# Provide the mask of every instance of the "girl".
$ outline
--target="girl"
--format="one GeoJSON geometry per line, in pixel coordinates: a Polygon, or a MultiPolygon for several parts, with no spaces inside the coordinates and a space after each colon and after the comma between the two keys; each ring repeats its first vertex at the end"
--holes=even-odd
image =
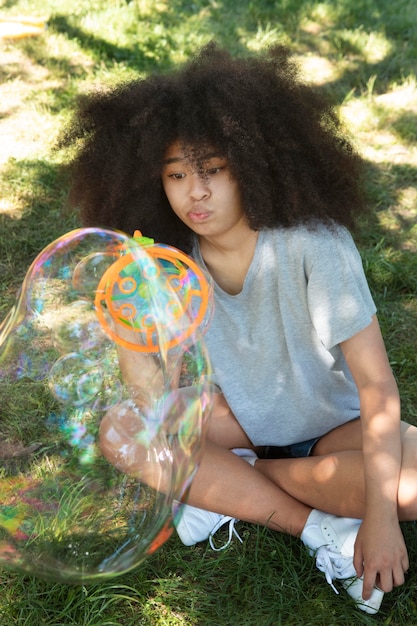
{"type": "Polygon", "coordinates": [[[72,164],[71,203],[80,209],[84,225],[117,228],[132,234],[135,229],[190,253],[214,278],[215,315],[205,337],[218,387],[204,453],[177,531],[187,546],[207,538],[225,521],[243,520],[263,524],[274,530],[300,536],[330,581],[338,577],[363,610],[376,613],[384,593],[403,583],[409,562],[399,522],[417,518],[416,428],[400,421],[400,401],[357,250],[349,232],[366,206],[361,185],[361,163],[331,106],[311,87],[302,82],[287,50],[279,46],[264,57],[234,58],[211,43],[191,62],[176,71],[123,84],[110,91],[85,97],[63,141],[77,148],[72,164]]]}

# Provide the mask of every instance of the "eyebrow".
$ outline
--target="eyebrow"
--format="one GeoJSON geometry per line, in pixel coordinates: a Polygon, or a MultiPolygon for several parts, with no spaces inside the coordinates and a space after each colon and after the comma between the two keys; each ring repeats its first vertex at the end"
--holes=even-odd
{"type": "MultiPolygon", "coordinates": [[[[188,160],[187,158],[181,157],[172,157],[165,159],[162,161],[162,165],[167,165],[169,164],[182,162],[188,160]]],[[[205,155],[201,158],[201,161],[207,161],[213,158],[224,158],[220,153],[216,152],[212,152],[205,155]]]]}
{"type": "Polygon", "coordinates": [[[178,157],[171,157],[173,158],[164,159],[162,162],[163,165],[167,165],[173,163],[181,162],[181,161],[185,159],[178,157]]]}

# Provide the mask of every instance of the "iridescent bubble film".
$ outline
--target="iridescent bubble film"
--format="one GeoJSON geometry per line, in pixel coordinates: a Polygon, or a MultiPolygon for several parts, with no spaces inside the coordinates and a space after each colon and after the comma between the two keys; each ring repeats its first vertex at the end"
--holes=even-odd
{"type": "Polygon", "coordinates": [[[57,581],[81,583],[113,576],[134,568],[166,541],[171,534],[178,500],[185,496],[197,468],[205,426],[211,410],[212,390],[210,365],[202,337],[212,313],[211,286],[191,260],[177,250],[161,245],[144,246],[121,232],[90,228],[75,230],[52,243],[32,262],[14,306],[0,326],[0,565],[57,581]]]}

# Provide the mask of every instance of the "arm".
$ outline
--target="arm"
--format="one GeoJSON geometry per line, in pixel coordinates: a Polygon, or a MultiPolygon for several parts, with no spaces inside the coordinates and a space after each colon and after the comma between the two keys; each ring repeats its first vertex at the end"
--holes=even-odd
{"type": "MultiPolygon", "coordinates": [[[[169,353],[165,353],[162,349],[160,356],[130,349],[124,345],[116,344],[117,353],[123,381],[129,391],[131,397],[138,407],[145,409],[152,409],[155,401],[160,399],[168,390],[178,388],[182,361],[182,351],[173,350],[169,353]]],[[[133,346],[141,342],[141,335],[121,325],[116,325],[115,332],[118,336],[133,346]]]]}
{"type": "Polygon", "coordinates": [[[408,568],[408,556],[399,524],[397,508],[397,497],[401,466],[400,411],[400,401],[397,386],[391,370],[378,323],[375,315],[369,326],[348,340],[342,343],[341,347],[359,392],[361,415],[365,478],[365,514],[355,547],[354,565],[359,576],[364,575],[363,599],[368,598],[375,583],[387,592],[404,582],[404,573],[408,568]]]}
{"type": "MultiPolygon", "coordinates": [[[[159,433],[159,426],[175,429],[177,425],[172,410],[175,406],[182,415],[180,401],[188,402],[183,389],[178,389],[182,354],[168,355],[156,355],[134,350],[116,343],[118,359],[124,385],[130,398],[120,401],[108,408],[100,423],[99,439],[101,451],[106,459],[120,471],[143,481],[158,491],[168,493],[171,486],[170,458],[164,453],[167,445],[164,435],[159,433]],[[173,397],[178,404],[170,404],[166,397],[174,389],[179,393],[173,397]],[[162,452],[157,459],[154,454],[149,455],[149,448],[162,452]],[[161,413],[160,401],[165,397],[165,413],[161,413]],[[161,422],[166,416],[168,421],[161,422]]],[[[141,335],[118,324],[114,329],[118,336],[134,347],[140,340],[141,335]]],[[[184,473],[177,468],[178,480],[184,481],[184,473]]],[[[180,481],[177,488],[183,487],[180,481]]]]}

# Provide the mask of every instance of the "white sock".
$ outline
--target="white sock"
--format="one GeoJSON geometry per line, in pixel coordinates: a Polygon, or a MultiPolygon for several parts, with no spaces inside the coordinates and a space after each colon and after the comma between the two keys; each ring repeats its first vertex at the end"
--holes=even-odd
{"type": "Polygon", "coordinates": [[[319,510],[313,509],[312,510],[308,517],[300,537],[301,541],[306,545],[310,547],[308,542],[309,540],[309,530],[311,526],[319,526],[323,518],[326,514],[319,510]]]}
{"type": "Polygon", "coordinates": [[[235,448],[231,449],[231,451],[238,456],[242,458],[250,464],[250,465],[254,466],[256,461],[257,461],[258,457],[254,451],[250,449],[242,448],[235,448]]]}

